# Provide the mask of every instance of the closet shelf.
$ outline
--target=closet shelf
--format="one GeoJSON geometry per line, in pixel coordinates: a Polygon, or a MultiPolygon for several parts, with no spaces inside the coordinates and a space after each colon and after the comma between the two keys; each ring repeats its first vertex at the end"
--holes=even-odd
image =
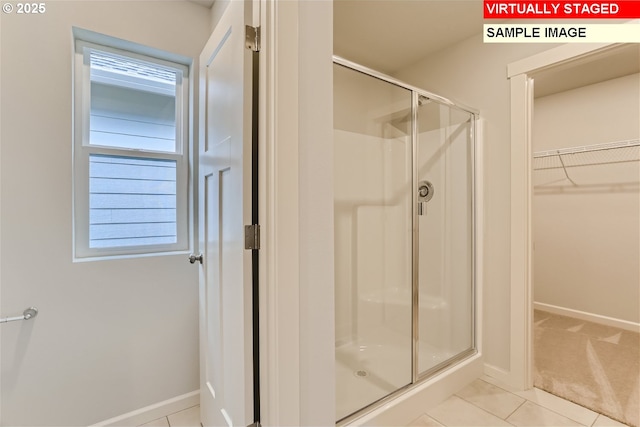
{"type": "Polygon", "coordinates": [[[555,169],[584,166],[640,161],[640,139],[628,140],[560,149],[554,150],[542,151],[533,153],[533,169],[538,170],[555,169]]]}

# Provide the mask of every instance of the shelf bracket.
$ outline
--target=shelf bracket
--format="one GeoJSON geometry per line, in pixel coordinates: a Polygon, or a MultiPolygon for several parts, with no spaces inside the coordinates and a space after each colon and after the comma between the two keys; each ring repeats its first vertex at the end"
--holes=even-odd
{"type": "Polygon", "coordinates": [[[557,154],[562,165],[563,170],[566,177],[574,186],[578,186],[570,177],[566,169],[565,163],[564,162],[560,153],[560,151],[558,151],[557,154]]]}

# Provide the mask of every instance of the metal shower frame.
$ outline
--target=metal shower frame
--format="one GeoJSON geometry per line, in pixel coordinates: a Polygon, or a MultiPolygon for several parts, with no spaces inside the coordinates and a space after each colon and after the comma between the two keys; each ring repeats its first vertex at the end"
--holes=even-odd
{"type": "Polygon", "coordinates": [[[412,379],[411,383],[374,402],[354,413],[338,421],[338,425],[347,424],[392,400],[449,367],[476,354],[478,349],[477,336],[476,308],[477,298],[476,290],[477,280],[477,260],[476,235],[477,231],[476,214],[476,195],[477,191],[476,164],[477,125],[480,111],[417,87],[405,83],[392,77],[338,56],[333,55],[333,63],[375,78],[411,91],[411,108],[412,126],[411,133],[412,155],[412,195],[418,194],[418,161],[417,157],[418,117],[418,109],[420,96],[455,109],[470,114],[473,122],[471,126],[471,154],[472,158],[471,167],[471,210],[472,214],[471,225],[471,267],[472,275],[471,282],[472,318],[471,348],[445,361],[422,373],[418,371],[419,332],[418,323],[419,319],[418,315],[419,295],[418,269],[419,259],[419,235],[417,198],[412,196],[412,379]]]}

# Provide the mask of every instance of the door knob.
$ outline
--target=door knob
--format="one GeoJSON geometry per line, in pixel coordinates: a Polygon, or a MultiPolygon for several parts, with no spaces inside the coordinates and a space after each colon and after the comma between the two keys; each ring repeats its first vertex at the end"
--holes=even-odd
{"type": "Polygon", "coordinates": [[[203,255],[201,254],[197,255],[193,254],[191,254],[188,259],[191,264],[194,264],[197,260],[201,265],[203,262],[203,255]]]}

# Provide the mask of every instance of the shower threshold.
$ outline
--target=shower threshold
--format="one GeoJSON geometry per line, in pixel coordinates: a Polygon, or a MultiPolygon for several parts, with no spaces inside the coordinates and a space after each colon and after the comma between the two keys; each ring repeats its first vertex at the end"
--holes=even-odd
{"type": "Polygon", "coordinates": [[[476,349],[469,349],[435,366],[431,369],[421,374],[415,382],[398,386],[390,384],[379,377],[370,373],[365,376],[358,376],[343,363],[336,359],[336,373],[350,383],[342,385],[350,389],[348,396],[340,396],[341,391],[345,389],[338,384],[337,390],[338,394],[337,402],[339,407],[342,398],[358,398],[357,402],[351,401],[352,407],[358,407],[359,402],[362,402],[361,409],[349,414],[341,413],[338,406],[337,411],[338,417],[343,416],[337,421],[336,426],[344,426],[353,424],[358,425],[358,421],[382,407],[397,399],[401,399],[406,394],[419,388],[429,381],[441,374],[445,374],[455,367],[471,359],[479,353],[476,349]],[[372,402],[365,406],[366,402],[372,402]],[[376,399],[373,403],[371,399],[376,399]]]}

